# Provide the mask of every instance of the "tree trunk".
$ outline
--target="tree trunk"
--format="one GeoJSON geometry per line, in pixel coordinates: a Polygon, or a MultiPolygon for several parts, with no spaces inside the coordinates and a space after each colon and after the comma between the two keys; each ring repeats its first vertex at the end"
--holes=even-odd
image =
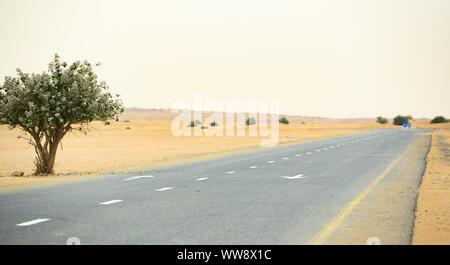
{"type": "Polygon", "coordinates": [[[72,130],[70,123],[63,125],[56,129],[49,130],[44,119],[44,129],[38,128],[38,130],[32,128],[28,128],[24,129],[33,137],[29,141],[30,144],[34,146],[36,154],[35,165],[35,175],[46,175],[54,173],[54,166],[56,158],[57,149],[60,142],[66,134],[68,132],[72,130]]]}
{"type": "Polygon", "coordinates": [[[35,173],[37,175],[44,175],[53,174],[54,172],[54,167],[56,156],[57,149],[59,142],[60,141],[55,141],[57,142],[50,142],[47,149],[44,147],[39,143],[35,146],[35,150],[37,155],[35,163],[35,168],[36,166],[35,173]]]}

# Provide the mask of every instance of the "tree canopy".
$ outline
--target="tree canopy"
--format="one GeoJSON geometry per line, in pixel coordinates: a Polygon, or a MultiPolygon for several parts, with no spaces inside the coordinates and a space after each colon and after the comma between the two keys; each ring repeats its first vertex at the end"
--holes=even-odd
{"type": "Polygon", "coordinates": [[[413,118],[412,117],[411,115],[405,116],[397,115],[397,116],[393,118],[393,125],[403,125],[403,123],[410,122],[408,121],[413,118]]]}

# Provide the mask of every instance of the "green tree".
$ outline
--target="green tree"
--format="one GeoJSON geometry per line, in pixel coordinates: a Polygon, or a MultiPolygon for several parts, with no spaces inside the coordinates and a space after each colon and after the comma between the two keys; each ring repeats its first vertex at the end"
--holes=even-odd
{"type": "Polygon", "coordinates": [[[431,124],[438,123],[443,123],[450,122],[450,120],[445,118],[444,116],[437,116],[430,121],[431,124]]]}
{"type": "Polygon", "coordinates": [[[279,123],[285,124],[289,124],[289,122],[286,117],[282,116],[284,117],[282,117],[279,119],[279,123]]]}
{"type": "Polygon", "coordinates": [[[413,118],[412,117],[411,115],[406,116],[396,115],[398,116],[394,117],[393,122],[394,125],[403,125],[403,123],[408,122],[410,122],[408,121],[413,118]]]}
{"type": "Polygon", "coordinates": [[[381,124],[385,124],[388,123],[388,120],[385,118],[381,116],[379,116],[378,115],[377,120],[376,122],[381,124]]]}
{"type": "Polygon", "coordinates": [[[112,118],[118,119],[119,113],[123,112],[123,106],[118,95],[113,96],[107,91],[108,87],[104,81],[99,82],[91,64],[86,61],[82,63],[78,61],[69,65],[65,62],[60,62],[59,56],[55,53],[54,60],[49,64],[48,71],[41,74],[29,74],[17,69],[17,77],[5,77],[4,83],[0,88],[0,124],[8,124],[11,130],[17,126],[30,136],[29,142],[34,148],[36,153],[35,168],[35,174],[45,175],[54,173],[54,167],[58,146],[65,135],[75,129],[86,132],[85,127],[94,120],[104,121],[106,126],[112,118]]]}

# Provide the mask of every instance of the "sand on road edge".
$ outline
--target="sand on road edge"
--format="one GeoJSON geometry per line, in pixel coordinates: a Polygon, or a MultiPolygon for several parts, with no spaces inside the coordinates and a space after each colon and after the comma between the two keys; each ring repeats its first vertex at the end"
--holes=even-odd
{"type": "Polygon", "coordinates": [[[404,152],[398,155],[395,160],[360,193],[342,209],[340,213],[317,234],[310,243],[315,244],[348,245],[364,245],[379,240],[380,245],[406,245],[410,244],[413,232],[414,215],[417,193],[425,166],[424,159],[428,151],[431,136],[427,133],[420,133],[404,152]]]}
{"type": "Polygon", "coordinates": [[[417,205],[415,213],[414,229],[412,243],[416,245],[431,244],[441,244],[450,245],[450,129],[444,129],[442,130],[434,130],[432,134],[432,139],[430,151],[426,159],[426,167],[419,190],[419,194],[417,200],[417,205]]]}

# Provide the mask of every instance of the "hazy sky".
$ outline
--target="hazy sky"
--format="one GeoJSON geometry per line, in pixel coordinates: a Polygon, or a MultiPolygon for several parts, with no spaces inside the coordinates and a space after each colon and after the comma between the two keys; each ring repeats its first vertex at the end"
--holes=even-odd
{"type": "Polygon", "coordinates": [[[2,84],[5,75],[13,75],[17,66],[28,72],[43,72],[55,52],[68,62],[87,59],[92,62],[102,62],[98,76],[110,85],[112,91],[120,93],[127,107],[169,107],[177,100],[193,101],[195,92],[202,92],[204,99],[224,102],[228,100],[279,100],[281,113],[334,117],[373,117],[379,115],[390,117],[399,114],[410,114],[416,117],[433,117],[440,114],[450,117],[450,1],[446,0],[374,0],[332,1],[310,0],[177,0],[144,1],[44,0],[0,0],[0,76],[2,84]]]}

